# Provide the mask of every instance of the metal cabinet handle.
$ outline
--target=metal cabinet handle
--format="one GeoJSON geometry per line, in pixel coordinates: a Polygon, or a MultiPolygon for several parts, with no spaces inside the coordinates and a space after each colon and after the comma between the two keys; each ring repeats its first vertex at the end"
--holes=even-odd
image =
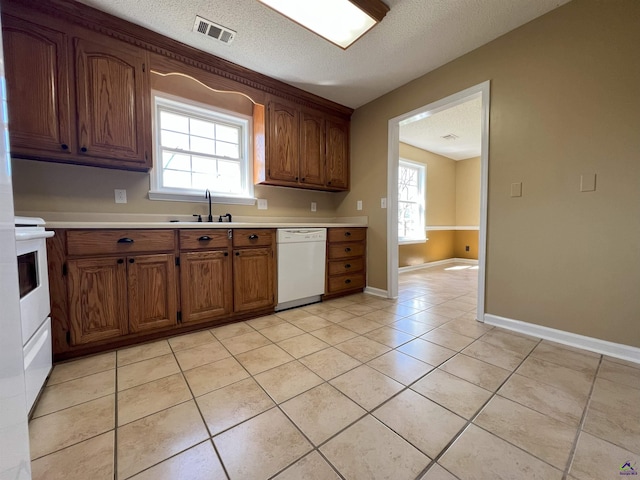
{"type": "Polygon", "coordinates": [[[348,246],[346,249],[345,247],[345,252],[350,252],[351,250],[350,246],[349,248],[348,246]]]}
{"type": "Polygon", "coordinates": [[[125,244],[130,244],[134,243],[134,240],[130,238],[126,237],[122,238],[121,238],[116,242],[118,243],[125,244]]]}
{"type": "Polygon", "coordinates": [[[351,236],[351,232],[347,231],[348,232],[345,232],[344,236],[348,237],[351,236]]]}
{"type": "Polygon", "coordinates": [[[327,185],[331,185],[332,183],[333,182],[329,181],[328,180],[327,185]]]}
{"type": "Polygon", "coordinates": [[[303,182],[305,182],[305,177],[302,177],[301,180],[303,182]]]}
{"type": "Polygon", "coordinates": [[[135,259],[134,258],[130,258],[129,261],[130,265],[131,264],[135,263],[135,259]]]}
{"type": "Polygon", "coordinates": [[[68,148],[69,148],[67,144],[63,143],[61,145],[62,150],[68,150],[68,148]]]}
{"type": "Polygon", "coordinates": [[[82,153],[86,153],[87,152],[87,148],[84,146],[83,147],[82,146],[80,150],[82,153]]]}
{"type": "Polygon", "coordinates": [[[223,256],[227,257],[228,256],[228,252],[224,252],[223,256]]]}
{"type": "Polygon", "coordinates": [[[206,236],[202,236],[198,238],[198,241],[202,241],[203,242],[212,240],[211,239],[211,237],[204,235],[206,236]]]}
{"type": "Polygon", "coordinates": [[[124,262],[124,260],[122,259],[118,259],[117,262],[117,264],[123,264],[124,262]]]}
{"type": "Polygon", "coordinates": [[[351,268],[351,264],[345,264],[345,269],[351,268]]]}
{"type": "Polygon", "coordinates": [[[345,282],[345,284],[349,284],[351,283],[351,279],[346,279],[345,282]]]}
{"type": "Polygon", "coordinates": [[[259,238],[257,234],[253,234],[248,237],[249,240],[255,240],[259,238]]]}
{"type": "Polygon", "coordinates": [[[236,256],[240,256],[240,252],[235,252],[235,254],[236,256]]]}

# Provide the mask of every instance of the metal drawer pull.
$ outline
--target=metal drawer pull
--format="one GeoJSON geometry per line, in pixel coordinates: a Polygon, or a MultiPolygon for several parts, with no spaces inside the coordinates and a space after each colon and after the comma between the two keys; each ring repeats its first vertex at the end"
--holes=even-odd
{"type": "Polygon", "coordinates": [[[202,236],[198,238],[198,241],[210,241],[211,239],[211,237],[204,235],[206,236],[202,236]]]}
{"type": "Polygon", "coordinates": [[[131,264],[135,263],[135,259],[134,258],[130,258],[129,261],[130,265],[131,264]]]}
{"type": "Polygon", "coordinates": [[[350,247],[346,247],[348,248],[345,248],[345,252],[351,252],[351,248],[350,247]]]}
{"type": "Polygon", "coordinates": [[[249,240],[254,240],[258,239],[258,235],[257,234],[253,234],[248,237],[249,240]]]}
{"type": "Polygon", "coordinates": [[[123,264],[124,262],[124,260],[122,259],[118,259],[117,262],[119,264],[123,264]]]}
{"type": "Polygon", "coordinates": [[[347,237],[351,236],[351,232],[348,231],[343,234],[347,237]]]}
{"type": "Polygon", "coordinates": [[[345,284],[349,284],[351,283],[351,279],[346,279],[345,282],[345,284]]]}
{"type": "Polygon", "coordinates": [[[134,240],[130,238],[126,237],[122,238],[121,238],[116,242],[118,243],[125,244],[123,243],[130,244],[134,243],[134,240]]]}
{"type": "Polygon", "coordinates": [[[228,252],[224,252],[224,255],[225,257],[228,256],[228,252]]]}
{"type": "Polygon", "coordinates": [[[240,256],[240,252],[235,252],[235,254],[236,256],[240,256]]]}
{"type": "Polygon", "coordinates": [[[345,269],[351,268],[351,264],[345,264],[345,269]]]}

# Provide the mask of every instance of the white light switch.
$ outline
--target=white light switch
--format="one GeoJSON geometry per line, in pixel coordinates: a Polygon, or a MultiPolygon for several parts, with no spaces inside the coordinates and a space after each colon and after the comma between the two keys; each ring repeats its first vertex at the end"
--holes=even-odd
{"type": "Polygon", "coordinates": [[[312,212],[316,212],[317,210],[317,203],[315,202],[311,202],[311,210],[312,212]]]}
{"type": "Polygon", "coordinates": [[[580,178],[580,192],[590,192],[596,190],[596,173],[589,173],[587,174],[582,174],[580,178]]]}
{"type": "Polygon", "coordinates": [[[116,189],[114,190],[115,198],[115,203],[126,204],[127,202],[127,196],[126,189],[116,189]]]}
{"type": "Polygon", "coordinates": [[[521,197],[522,195],[522,184],[521,182],[511,183],[511,197],[521,197]]]}
{"type": "Polygon", "coordinates": [[[386,209],[387,207],[387,198],[381,198],[381,207],[382,209],[386,209]]]}
{"type": "Polygon", "coordinates": [[[357,210],[362,210],[363,206],[362,200],[358,200],[357,203],[357,210]]]}
{"type": "Polygon", "coordinates": [[[258,210],[267,210],[268,206],[268,204],[267,199],[258,199],[257,202],[257,206],[258,210]]]}

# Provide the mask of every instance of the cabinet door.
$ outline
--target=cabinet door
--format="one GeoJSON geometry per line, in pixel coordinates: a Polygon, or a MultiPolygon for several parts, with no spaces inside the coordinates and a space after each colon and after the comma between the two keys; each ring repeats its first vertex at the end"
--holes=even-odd
{"type": "Polygon", "coordinates": [[[128,333],[127,312],[127,299],[126,286],[127,276],[124,258],[90,258],[78,260],[72,260],[68,262],[68,276],[69,310],[71,337],[71,344],[76,345],[88,343],[120,336],[128,333]]]}
{"type": "Polygon", "coordinates": [[[131,332],[137,332],[177,325],[177,309],[175,279],[175,256],[171,254],[160,254],[158,255],[141,255],[127,258],[127,269],[129,320],[129,327],[131,332]]]}
{"type": "Polygon", "coordinates": [[[325,154],[324,127],[324,118],[302,111],[300,123],[300,183],[304,184],[313,185],[324,186],[325,154]]]}
{"type": "Polygon", "coordinates": [[[347,190],[349,187],[349,146],[348,141],[349,135],[348,131],[349,127],[347,122],[341,122],[326,120],[326,154],[327,170],[326,185],[330,188],[336,190],[347,190]]]}
{"type": "Polygon", "coordinates": [[[299,114],[298,110],[292,107],[273,102],[269,104],[269,136],[268,179],[272,180],[297,183],[298,178],[299,156],[299,114]]]}
{"type": "Polygon", "coordinates": [[[8,109],[12,152],[18,155],[37,156],[53,152],[62,155],[68,155],[73,144],[71,138],[69,110],[69,88],[67,58],[65,35],[54,30],[9,16],[2,16],[5,68],[8,94],[8,109]]]}
{"type": "Polygon", "coordinates": [[[233,258],[234,312],[241,312],[270,307],[275,305],[274,276],[274,260],[272,248],[249,248],[235,250],[233,258]]]}
{"type": "Polygon", "coordinates": [[[145,70],[145,53],[135,48],[106,38],[99,43],[75,38],[75,49],[78,126],[78,147],[80,155],[88,157],[87,163],[92,163],[91,157],[116,160],[116,163],[100,163],[104,165],[130,166],[134,168],[149,168],[151,163],[147,145],[150,138],[150,133],[148,128],[150,115],[149,107],[148,74],[145,70]]]}
{"type": "Polygon", "coordinates": [[[232,301],[231,258],[227,251],[207,251],[201,252],[182,253],[180,270],[181,284],[181,306],[183,323],[192,323],[211,320],[220,317],[224,317],[232,312],[232,301]]]}

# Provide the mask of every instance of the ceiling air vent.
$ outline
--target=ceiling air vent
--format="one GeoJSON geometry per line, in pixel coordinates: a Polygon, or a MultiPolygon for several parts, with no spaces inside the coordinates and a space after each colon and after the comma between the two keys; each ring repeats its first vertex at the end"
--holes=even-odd
{"type": "Polygon", "coordinates": [[[457,135],[453,134],[448,134],[441,137],[442,138],[446,140],[455,140],[459,138],[457,135]]]}
{"type": "Polygon", "coordinates": [[[210,21],[199,16],[196,17],[193,31],[200,33],[225,44],[230,44],[233,40],[237,32],[223,26],[210,21]]]}

